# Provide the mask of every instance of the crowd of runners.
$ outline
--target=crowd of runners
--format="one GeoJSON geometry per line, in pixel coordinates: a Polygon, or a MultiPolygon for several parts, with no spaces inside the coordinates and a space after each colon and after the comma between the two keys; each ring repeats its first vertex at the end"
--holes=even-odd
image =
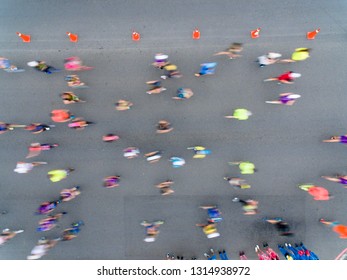
{"type": "MultiPolygon", "coordinates": [[[[317,260],[318,256],[310,250],[298,239],[296,244],[292,239],[295,234],[288,223],[281,217],[263,218],[266,213],[258,214],[258,202],[250,197],[234,197],[230,202],[240,203],[244,215],[258,215],[259,219],[275,226],[280,235],[288,237],[288,242],[283,244],[277,244],[277,248],[271,248],[265,240],[261,247],[255,244],[254,253],[239,251],[239,259],[244,260],[248,259],[273,260],[285,259],[292,260],[317,260]]],[[[42,217],[38,222],[37,231],[42,232],[54,229],[61,219],[65,219],[69,214],[63,211],[57,212],[61,205],[74,199],[84,191],[78,186],[72,186],[61,190],[57,196],[48,201],[43,201],[33,212],[42,217]]],[[[168,55],[161,53],[154,55],[153,66],[158,69],[158,79],[146,82],[149,87],[143,91],[151,95],[159,94],[168,89],[162,85],[164,80],[182,78],[182,74],[177,65],[171,62],[168,55]]],[[[73,222],[70,227],[64,230],[53,239],[41,238],[27,257],[29,259],[37,259],[42,257],[60,242],[75,239],[84,223],[81,219],[73,222]]],[[[241,176],[232,176],[226,175],[224,179],[232,188],[245,189],[252,189],[243,175],[251,175],[258,171],[251,159],[227,162],[235,172],[237,167],[241,176]]],[[[209,238],[217,238],[221,235],[218,229],[218,223],[223,222],[222,211],[215,205],[204,205],[199,208],[207,211],[207,217],[204,222],[195,224],[209,238]]],[[[281,54],[272,52],[258,57],[257,61],[260,67],[265,67],[279,63],[294,63],[305,60],[310,57],[311,48],[296,48],[290,58],[281,59],[281,54]]],[[[95,123],[76,116],[69,109],[53,109],[50,116],[53,123],[66,123],[67,127],[76,130],[81,130],[95,123]]],[[[11,133],[12,130],[23,129],[35,134],[43,133],[56,125],[41,123],[20,124],[0,122],[0,133],[11,133]]],[[[153,222],[145,220],[139,223],[145,228],[144,242],[153,242],[159,237],[159,227],[169,221],[158,220],[153,222]]],[[[28,154],[22,157],[27,159],[37,157],[43,152],[53,149],[60,149],[59,143],[41,143],[33,142],[28,147],[28,154]]],[[[299,184],[299,188],[309,193],[316,200],[328,200],[332,197],[326,188],[312,184],[299,184]]],[[[278,99],[266,101],[265,103],[291,106],[302,96],[297,93],[293,92],[284,92],[279,94],[278,99]]],[[[223,51],[213,54],[217,56],[225,56],[230,60],[242,58],[243,44],[234,42],[230,47],[223,51]]],[[[65,167],[60,169],[50,170],[47,175],[48,179],[53,183],[62,181],[75,170],[71,167],[65,167]]],[[[292,71],[288,71],[277,76],[266,78],[264,82],[273,81],[286,84],[291,84],[302,75],[292,71]]],[[[17,162],[13,172],[20,173],[28,173],[35,167],[47,164],[47,162],[22,160],[17,162]]],[[[91,70],[92,68],[83,64],[81,59],[77,57],[70,57],[65,60],[65,71],[72,71],[91,70]]],[[[176,194],[173,179],[168,179],[155,185],[160,195],[167,196],[176,194]]],[[[49,75],[62,70],[49,65],[44,61],[32,61],[27,64],[38,71],[49,75]]],[[[187,147],[192,153],[192,159],[204,159],[214,152],[196,142],[197,146],[187,147]]],[[[327,220],[322,218],[319,222],[329,226],[343,238],[347,238],[347,227],[334,220],[327,220]]],[[[191,77],[197,79],[202,76],[215,74],[217,62],[208,62],[200,65],[200,70],[191,77]]],[[[244,121],[252,117],[252,112],[246,108],[235,108],[232,114],[224,117],[244,121]]],[[[121,180],[121,174],[111,174],[102,179],[104,188],[117,188],[121,180]]],[[[86,102],[70,90],[59,94],[63,104],[86,102]]],[[[187,100],[194,96],[193,90],[189,88],[183,88],[177,83],[176,96],[171,97],[176,100],[187,100]]],[[[76,75],[65,75],[65,80],[71,89],[89,87],[76,75]]],[[[162,119],[156,124],[155,129],[157,134],[170,133],[175,129],[169,121],[162,119]]],[[[0,68],[8,72],[24,72],[24,70],[14,65],[6,58],[0,58],[0,68]]],[[[133,159],[139,156],[142,152],[139,147],[129,146],[122,151],[125,159],[133,159]]],[[[162,151],[157,150],[142,154],[149,163],[154,164],[162,159],[162,151]]],[[[21,233],[23,229],[12,230],[4,229],[1,235],[1,245],[21,233]]],[[[133,105],[132,101],[120,99],[114,105],[114,109],[118,111],[129,110],[133,105]]],[[[185,159],[179,155],[172,155],[169,159],[173,168],[182,168],[186,163],[185,159]]],[[[347,175],[337,175],[335,176],[321,176],[326,180],[347,186],[347,175]]],[[[119,140],[120,136],[111,132],[101,137],[103,142],[111,142],[119,140]]],[[[341,136],[333,136],[323,142],[347,143],[347,135],[341,136]]],[[[217,260],[217,254],[211,249],[207,253],[201,254],[210,260],[217,260]]],[[[218,257],[223,260],[230,259],[225,248],[218,250],[218,257]]],[[[182,255],[167,253],[167,259],[185,259],[182,255]]],[[[198,259],[198,255],[187,259],[198,259]]]]}

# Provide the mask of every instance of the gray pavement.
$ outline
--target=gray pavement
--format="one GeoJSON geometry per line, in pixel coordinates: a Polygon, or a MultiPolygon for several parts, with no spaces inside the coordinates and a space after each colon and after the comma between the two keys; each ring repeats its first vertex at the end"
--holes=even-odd
{"type": "Polygon", "coordinates": [[[201,258],[208,248],[226,249],[230,257],[236,259],[240,250],[244,250],[250,259],[257,259],[253,246],[266,241],[275,249],[278,243],[302,241],[322,259],[334,259],[346,246],[345,241],[317,221],[321,217],[336,219],[347,225],[345,212],[346,190],[339,185],[322,180],[320,176],[347,172],[345,157],[346,147],[340,144],[321,143],[321,139],[346,133],[345,93],[346,59],[345,50],[347,22],[347,5],[345,1],[246,1],[146,1],[29,1],[1,1],[0,20],[0,53],[26,69],[25,73],[12,74],[1,72],[0,79],[2,96],[0,120],[12,123],[50,122],[49,114],[52,109],[67,108],[76,115],[97,123],[81,131],[71,131],[64,122],[50,131],[37,135],[20,130],[1,135],[0,210],[7,209],[9,213],[0,217],[0,228],[24,228],[24,232],[0,248],[0,259],[25,259],[42,234],[35,231],[39,218],[33,214],[41,202],[57,198],[62,188],[81,185],[82,194],[73,201],[60,205],[58,209],[67,211],[68,215],[62,218],[60,226],[44,236],[55,237],[74,220],[84,219],[85,224],[77,239],[59,244],[43,259],[163,259],[168,252],[201,258]],[[63,59],[73,55],[81,57],[87,65],[95,66],[94,70],[80,73],[81,79],[91,86],[87,89],[74,90],[88,103],[63,105],[58,94],[69,89],[64,80],[65,71],[48,76],[25,66],[28,61],[39,59],[59,68],[63,68],[63,59]],[[173,63],[177,64],[184,75],[181,79],[163,81],[168,90],[160,95],[148,96],[145,81],[158,78],[161,72],[150,66],[157,51],[167,53],[173,63]],[[33,142],[56,142],[61,146],[32,160],[48,161],[49,165],[36,168],[28,174],[13,173],[16,163],[25,159],[28,145],[33,142]],[[287,58],[296,47],[313,47],[311,57],[306,61],[288,65],[273,65],[260,69],[254,61],[257,57],[270,51],[282,53],[287,58]],[[204,221],[206,213],[197,207],[202,204],[217,204],[225,219],[219,226],[221,237],[209,240],[195,224],[204,221]],[[245,190],[231,189],[223,179],[225,175],[239,175],[237,168],[228,166],[227,161],[248,160],[254,162],[259,171],[253,175],[244,176],[253,188],[245,190]],[[314,201],[310,195],[298,189],[297,184],[310,182],[327,187],[335,198],[328,201],[314,201]],[[260,219],[266,217],[281,216],[290,223],[296,234],[290,239],[278,236],[274,228],[260,219]],[[150,244],[143,242],[144,230],[139,223],[143,220],[164,219],[157,242],[150,244]],[[235,196],[258,199],[260,214],[253,216],[243,216],[241,206],[230,201],[235,196]],[[278,85],[274,83],[264,83],[263,79],[280,74],[288,70],[298,71],[303,76],[292,85],[278,85]],[[244,42],[243,57],[234,61],[211,55],[224,49],[232,42],[244,42]],[[265,100],[276,99],[279,93],[289,91],[303,95],[294,106],[288,107],[265,104],[265,100]],[[60,183],[51,183],[45,175],[50,169],[73,167],[77,170],[60,183]],[[193,76],[202,62],[218,62],[216,75],[198,78],[193,76]],[[223,119],[239,106],[253,111],[253,116],[246,122],[223,119]],[[168,178],[174,180],[174,196],[162,197],[154,185],[168,178]],[[185,148],[193,145],[204,145],[213,153],[204,160],[192,159],[192,152],[185,148]],[[196,94],[189,100],[182,102],[172,100],[177,87],[190,87],[196,94]],[[121,174],[121,183],[119,189],[104,189],[101,184],[104,176],[121,174]],[[161,119],[167,119],[174,125],[174,132],[156,136],[155,124],[161,119]],[[113,104],[122,97],[135,103],[131,111],[115,112],[113,104]],[[123,158],[122,149],[135,145],[141,149],[141,157],[130,160],[123,158]],[[164,154],[160,162],[150,165],[142,154],[160,149],[164,154]],[[188,162],[183,168],[173,169],[168,160],[172,155],[181,156],[188,162]],[[109,132],[115,132],[122,138],[114,143],[102,143],[101,136],[109,132]],[[32,34],[32,42],[24,45],[16,35],[16,31],[32,34]],[[322,28],[315,41],[305,40],[306,31],[322,28]],[[81,39],[77,44],[69,43],[66,31],[78,33],[81,39]],[[260,39],[252,40],[248,32],[258,27],[262,27],[260,39]],[[201,40],[191,40],[191,32],[196,26],[201,29],[201,40]],[[130,41],[133,28],[142,34],[140,42],[130,41]]]}

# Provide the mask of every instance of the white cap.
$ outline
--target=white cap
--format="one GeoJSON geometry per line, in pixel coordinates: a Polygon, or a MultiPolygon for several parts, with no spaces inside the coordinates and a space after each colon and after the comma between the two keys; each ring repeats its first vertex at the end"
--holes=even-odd
{"type": "Polygon", "coordinates": [[[291,94],[287,96],[287,97],[295,99],[297,99],[301,97],[301,95],[297,94],[291,94]]]}
{"type": "Polygon", "coordinates": [[[162,60],[169,58],[168,57],[168,55],[162,54],[157,54],[156,56],[155,54],[155,59],[162,60]]]}
{"type": "Polygon", "coordinates": [[[291,73],[290,76],[294,78],[298,78],[302,76],[301,75],[300,73],[291,73]]]}
{"type": "Polygon", "coordinates": [[[282,55],[278,53],[270,52],[267,54],[267,57],[271,59],[275,59],[281,57],[282,55]]]}
{"type": "Polygon", "coordinates": [[[28,62],[27,65],[31,67],[35,67],[39,65],[40,64],[36,61],[30,61],[32,62],[28,62]]]}

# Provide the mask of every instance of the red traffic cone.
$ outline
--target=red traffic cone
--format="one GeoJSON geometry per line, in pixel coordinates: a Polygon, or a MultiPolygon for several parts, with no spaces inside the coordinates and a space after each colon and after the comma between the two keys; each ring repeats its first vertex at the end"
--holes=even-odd
{"type": "Polygon", "coordinates": [[[26,34],[23,34],[19,32],[16,32],[16,34],[24,41],[22,42],[26,42],[26,43],[31,41],[31,36],[26,34]]]}
{"type": "Polygon", "coordinates": [[[78,40],[78,35],[77,34],[73,34],[69,32],[66,32],[67,36],[68,35],[71,42],[77,42],[78,40]]]}
{"type": "Polygon", "coordinates": [[[198,28],[196,28],[193,30],[192,37],[195,41],[196,40],[200,39],[200,32],[198,28]]]}
{"type": "Polygon", "coordinates": [[[135,41],[139,41],[141,36],[140,35],[138,32],[134,31],[132,33],[132,40],[135,41]]]}
{"type": "Polygon", "coordinates": [[[259,33],[261,29],[259,28],[256,29],[251,31],[251,38],[254,39],[259,37],[259,33]]]}
{"type": "Polygon", "coordinates": [[[320,32],[320,28],[319,28],[315,30],[310,32],[307,32],[307,38],[308,40],[312,40],[316,38],[314,37],[320,32]]]}

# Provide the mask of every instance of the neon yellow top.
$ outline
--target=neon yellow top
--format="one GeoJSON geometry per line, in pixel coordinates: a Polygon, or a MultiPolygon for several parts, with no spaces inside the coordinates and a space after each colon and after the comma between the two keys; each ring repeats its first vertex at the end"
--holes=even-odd
{"type": "Polygon", "coordinates": [[[307,48],[298,48],[294,50],[296,51],[292,54],[292,60],[299,61],[306,60],[309,56],[309,52],[307,48]]]}
{"type": "Polygon", "coordinates": [[[233,116],[239,120],[247,120],[251,114],[247,109],[236,109],[233,114],[233,116]]]}
{"type": "Polygon", "coordinates": [[[62,170],[56,169],[58,170],[52,170],[48,172],[49,179],[53,182],[57,182],[67,177],[67,172],[66,170],[62,170]]]}
{"type": "Polygon", "coordinates": [[[253,163],[249,162],[242,162],[242,164],[241,162],[239,166],[241,173],[242,174],[253,174],[254,172],[255,165],[253,163]]]}

